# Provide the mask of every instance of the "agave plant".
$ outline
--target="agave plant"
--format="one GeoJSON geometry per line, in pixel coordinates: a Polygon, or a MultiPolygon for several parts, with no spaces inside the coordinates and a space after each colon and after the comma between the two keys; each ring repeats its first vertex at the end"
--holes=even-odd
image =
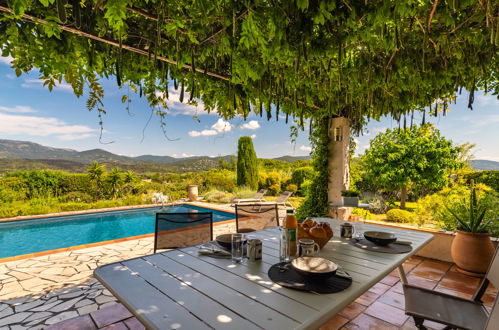
{"type": "Polygon", "coordinates": [[[487,219],[488,206],[483,202],[484,200],[477,197],[475,185],[472,182],[469,200],[465,198],[460,201],[449,207],[450,206],[445,205],[446,210],[452,215],[456,223],[456,228],[459,230],[472,233],[485,233],[489,231],[493,225],[493,219],[487,219]]]}

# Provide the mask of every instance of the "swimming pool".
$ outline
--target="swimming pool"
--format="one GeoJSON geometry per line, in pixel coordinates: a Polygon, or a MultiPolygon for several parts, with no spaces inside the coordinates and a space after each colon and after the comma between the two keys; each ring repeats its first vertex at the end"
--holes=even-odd
{"type": "Polygon", "coordinates": [[[213,222],[230,220],[235,218],[234,214],[186,204],[171,206],[159,207],[93,213],[23,220],[0,222],[0,258],[8,257],[92,243],[154,233],[155,223],[155,215],[158,211],[167,212],[213,212],[213,222]]]}

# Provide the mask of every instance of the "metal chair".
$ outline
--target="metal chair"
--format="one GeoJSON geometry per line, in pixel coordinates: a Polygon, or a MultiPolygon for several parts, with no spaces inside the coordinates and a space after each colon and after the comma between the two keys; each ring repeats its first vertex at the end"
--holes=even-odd
{"type": "Polygon", "coordinates": [[[191,213],[156,213],[156,220],[155,230],[154,253],[159,249],[164,249],[184,247],[207,242],[213,240],[213,217],[212,212],[195,212],[191,213]]]}
{"type": "Polygon", "coordinates": [[[249,232],[279,226],[278,208],[277,204],[245,204],[239,205],[235,204],[236,218],[236,229],[238,233],[249,232]]]}
{"type": "Polygon", "coordinates": [[[405,310],[406,314],[412,316],[418,329],[427,329],[423,324],[425,320],[428,320],[447,325],[446,329],[480,329],[495,330],[499,329],[499,315],[498,298],[496,297],[494,305],[489,315],[481,299],[490,283],[499,288],[499,263],[498,248],[492,261],[486,276],[481,283],[472,299],[466,299],[430,290],[405,284],[403,286],[405,301],[405,310]]]}

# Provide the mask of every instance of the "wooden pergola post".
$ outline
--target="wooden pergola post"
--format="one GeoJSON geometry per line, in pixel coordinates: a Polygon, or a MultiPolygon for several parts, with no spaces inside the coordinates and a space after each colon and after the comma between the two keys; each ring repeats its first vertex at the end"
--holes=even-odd
{"type": "Polygon", "coordinates": [[[341,191],[349,189],[350,181],[350,120],[345,117],[338,117],[330,119],[330,129],[329,158],[328,165],[329,171],[328,194],[328,200],[330,204],[330,216],[337,219],[347,219],[350,215],[352,211],[352,207],[345,207],[337,206],[342,204],[341,191]]]}

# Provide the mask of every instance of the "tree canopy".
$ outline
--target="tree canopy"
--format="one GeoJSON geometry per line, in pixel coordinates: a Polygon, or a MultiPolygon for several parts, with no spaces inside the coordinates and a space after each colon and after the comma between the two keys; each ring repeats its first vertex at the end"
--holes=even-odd
{"type": "Polygon", "coordinates": [[[497,74],[499,35],[498,5],[496,0],[425,1],[403,0],[395,1],[258,0],[248,1],[204,0],[169,1],[150,0],[0,0],[0,47],[3,56],[13,56],[12,66],[18,76],[37,67],[49,90],[62,80],[71,84],[77,97],[88,91],[87,109],[98,111],[100,117],[105,113],[103,89],[98,79],[116,75],[117,85],[124,88],[122,102],[128,103],[133,92],[143,95],[163,119],[168,113],[166,102],[170,82],[180,90],[180,101],[194,103],[201,98],[207,111],[217,111],[222,117],[247,116],[250,111],[278,120],[280,115],[297,117],[302,128],[305,119],[341,116],[349,117],[358,131],[367,118],[378,118],[383,115],[392,115],[397,119],[413,110],[432,105],[437,99],[444,100],[463,87],[470,91],[470,108],[473,101],[473,93],[478,87],[498,94],[497,74]]]}
{"type": "Polygon", "coordinates": [[[389,129],[385,132],[377,135],[370,143],[370,148],[366,150],[363,160],[367,177],[378,185],[390,191],[401,190],[401,208],[405,208],[408,185],[428,187],[436,190],[441,189],[446,185],[450,170],[458,168],[462,165],[459,159],[461,148],[457,146],[453,146],[452,141],[444,138],[437,129],[430,124],[426,124],[419,127],[415,125],[411,128],[401,129],[389,129]]]}

